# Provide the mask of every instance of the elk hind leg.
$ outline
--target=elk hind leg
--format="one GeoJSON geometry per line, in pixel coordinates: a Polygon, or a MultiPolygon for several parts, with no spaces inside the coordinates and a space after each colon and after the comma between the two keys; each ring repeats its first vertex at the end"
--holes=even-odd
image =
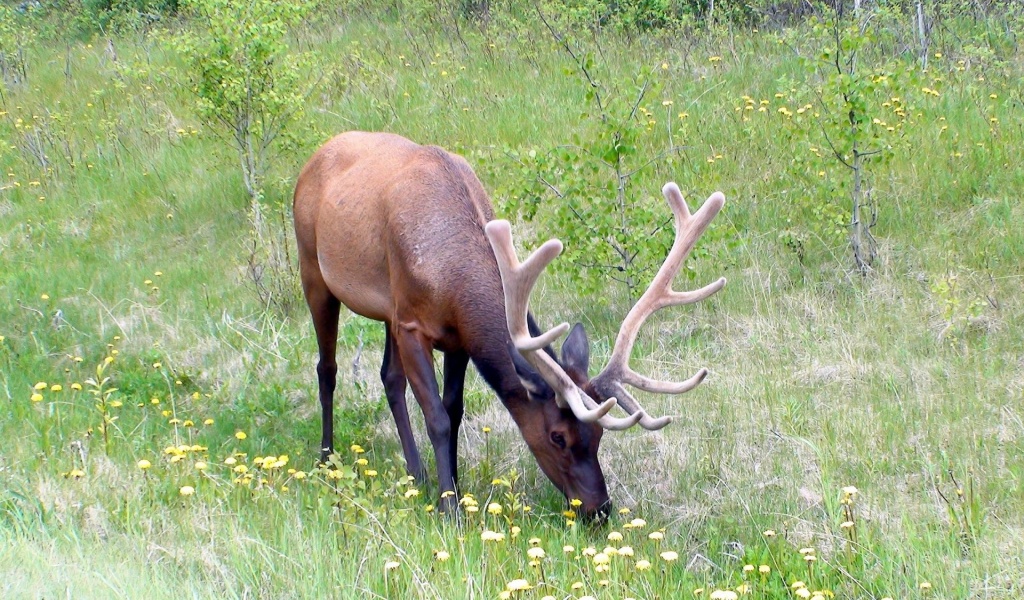
{"type": "Polygon", "coordinates": [[[320,448],[320,461],[325,462],[334,449],[333,418],[333,396],[336,386],[337,369],[336,352],[340,311],[340,301],[332,295],[317,271],[316,276],[303,277],[304,294],[311,313],[319,350],[319,360],[317,367],[319,398],[322,410],[322,436],[320,448]]]}

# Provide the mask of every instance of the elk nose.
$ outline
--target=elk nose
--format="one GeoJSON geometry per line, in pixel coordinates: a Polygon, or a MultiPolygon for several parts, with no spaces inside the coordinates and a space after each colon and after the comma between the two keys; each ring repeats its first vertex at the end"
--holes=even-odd
{"type": "Polygon", "coordinates": [[[612,511],[613,506],[611,500],[609,499],[595,509],[581,513],[582,519],[590,524],[597,526],[601,526],[606,522],[612,511]]]}

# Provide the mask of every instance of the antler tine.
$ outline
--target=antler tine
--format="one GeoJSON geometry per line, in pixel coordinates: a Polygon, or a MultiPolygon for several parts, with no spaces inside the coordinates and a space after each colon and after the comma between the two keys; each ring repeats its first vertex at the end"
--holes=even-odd
{"type": "Polygon", "coordinates": [[[556,239],[549,240],[529,256],[525,262],[520,264],[512,241],[510,223],[504,220],[496,220],[486,224],[485,231],[496,257],[505,297],[506,317],[509,330],[517,350],[524,351],[539,350],[552,343],[567,332],[569,328],[568,323],[563,323],[535,337],[530,334],[527,320],[529,296],[539,276],[547,265],[562,252],[562,243],[556,239]]]}
{"type": "Polygon", "coordinates": [[[643,417],[619,419],[606,415],[617,403],[612,397],[599,405],[582,392],[558,364],[542,349],[569,330],[568,324],[564,323],[536,337],[530,335],[527,320],[529,296],[541,272],[562,250],[561,241],[551,239],[529,256],[525,262],[519,263],[512,241],[510,224],[503,219],[486,223],[485,232],[495,254],[504,291],[507,323],[515,347],[555,392],[555,397],[560,406],[570,408],[580,421],[597,422],[609,429],[629,427],[643,417]]]}
{"type": "MultiPolygon", "coordinates": [[[[674,214],[676,237],[670,252],[648,288],[626,316],[619,330],[608,365],[601,373],[591,380],[595,388],[601,390],[602,395],[613,393],[625,410],[634,414],[643,411],[641,404],[620,385],[625,383],[646,391],[671,394],[678,394],[690,390],[701,382],[708,373],[704,368],[685,382],[673,382],[657,380],[637,374],[627,364],[640,328],[649,316],[661,308],[698,302],[721,290],[727,281],[723,278],[696,290],[678,292],[671,289],[672,282],[697,241],[724,205],[724,195],[719,192],[713,193],[695,214],[691,213],[677,185],[671,182],[663,186],[663,193],[674,214]]],[[[639,421],[640,426],[650,429],[658,429],[668,424],[670,418],[655,419],[646,416],[639,421]]]]}

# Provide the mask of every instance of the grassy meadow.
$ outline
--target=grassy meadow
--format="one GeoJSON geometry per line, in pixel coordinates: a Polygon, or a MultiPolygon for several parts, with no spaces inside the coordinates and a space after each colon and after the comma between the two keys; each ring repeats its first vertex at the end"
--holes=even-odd
{"type": "MultiPolygon", "coordinates": [[[[229,138],[200,116],[185,62],[166,40],[187,21],[65,38],[43,31],[17,48],[24,69],[0,88],[0,593],[5,598],[804,598],[1018,598],[1024,595],[1024,242],[1024,108],[1020,18],[1009,11],[981,19],[950,16],[934,27],[923,53],[908,15],[880,13],[877,36],[859,54],[868,137],[870,190],[877,205],[877,258],[867,276],[856,273],[846,237],[852,177],[839,146],[847,129],[820,55],[829,42],[812,24],[692,27],[648,31],[580,30],[568,45],[593,59],[581,64],[535,16],[495,18],[488,24],[325,2],[317,15],[291,33],[290,48],[313,56],[306,78],[318,82],[270,163],[262,200],[250,201],[229,138]],[[605,166],[583,168],[580,156],[608,141],[592,92],[597,89],[612,122],[633,139],[628,187],[653,224],[669,217],[659,189],[675,180],[693,206],[720,189],[728,201],[675,287],[698,287],[725,275],[726,289],[699,305],[667,309],[646,324],[632,360],[637,371],[664,378],[687,377],[704,365],[712,372],[704,384],[682,397],[643,397],[650,413],[676,416],[663,431],[609,432],[600,454],[616,510],[606,527],[587,527],[541,474],[506,411],[473,372],[460,447],[462,514],[456,519],[435,515],[436,484],[418,488],[407,477],[378,374],[384,340],[382,325],[342,313],[336,417],[338,456],[326,467],[315,467],[320,430],[314,333],[299,292],[290,225],[291,188],[305,159],[331,134],[350,129],[390,131],[466,155],[504,216],[527,241],[563,235],[557,197],[538,180],[557,175],[591,200],[614,197],[616,181],[605,166]]],[[[630,302],[619,283],[601,282],[599,268],[576,274],[570,247],[558,272],[543,279],[532,306],[543,324],[583,321],[600,367],[630,302]]],[[[412,409],[423,456],[431,456],[419,413],[412,409]]]]}

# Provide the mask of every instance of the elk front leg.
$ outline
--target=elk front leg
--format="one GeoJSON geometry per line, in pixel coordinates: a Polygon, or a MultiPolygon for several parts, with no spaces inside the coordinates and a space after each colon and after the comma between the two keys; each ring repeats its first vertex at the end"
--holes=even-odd
{"type": "Polygon", "coordinates": [[[395,331],[398,354],[405,370],[407,379],[420,406],[424,417],[426,428],[434,451],[441,499],[439,505],[441,512],[449,512],[457,509],[458,501],[456,497],[452,445],[452,431],[451,420],[441,400],[434,371],[432,345],[429,339],[421,333],[415,323],[398,323],[395,331]]]}
{"type": "Polygon", "coordinates": [[[383,361],[380,374],[388,403],[394,419],[406,461],[408,473],[414,477],[419,485],[426,482],[426,472],[422,464],[411,426],[406,399],[406,387],[407,379],[403,364],[396,345],[395,337],[386,325],[386,342],[383,361]]]}
{"type": "Polygon", "coordinates": [[[442,402],[448,415],[451,429],[450,438],[450,456],[453,472],[453,480],[457,489],[458,479],[458,435],[464,412],[464,382],[469,359],[468,353],[461,351],[454,351],[445,354],[444,363],[444,385],[442,402]]]}

